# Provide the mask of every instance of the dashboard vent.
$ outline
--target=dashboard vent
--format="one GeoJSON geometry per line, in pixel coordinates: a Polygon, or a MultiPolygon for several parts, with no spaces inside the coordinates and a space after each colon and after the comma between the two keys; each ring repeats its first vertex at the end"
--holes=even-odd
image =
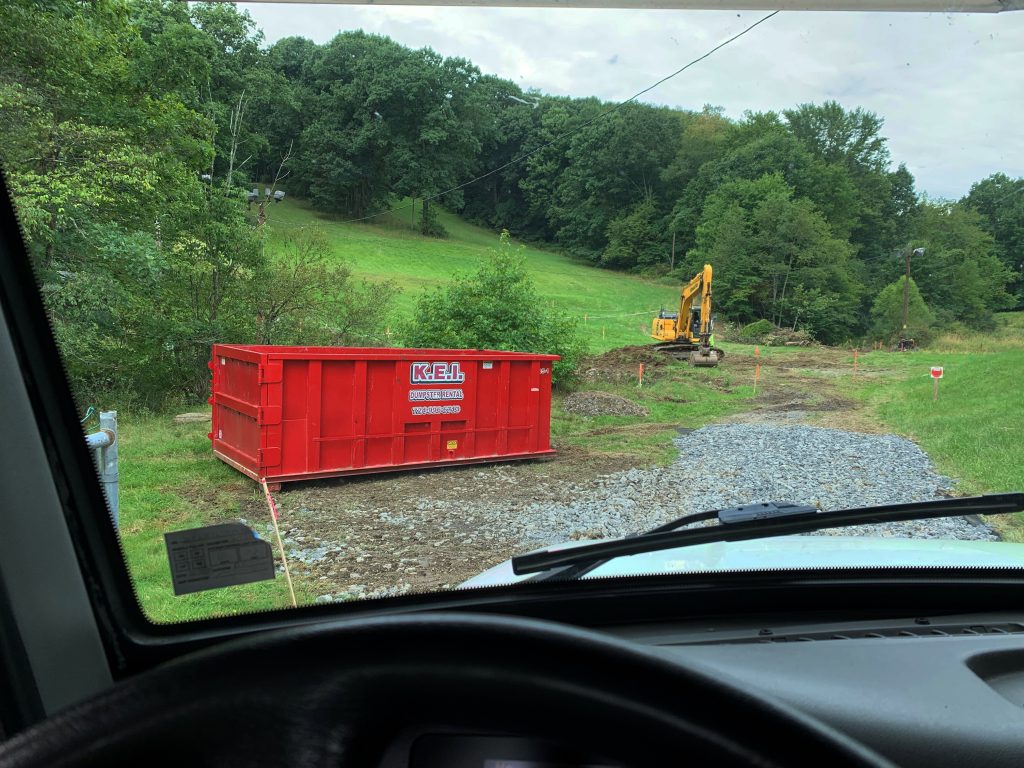
{"type": "Polygon", "coordinates": [[[794,634],[776,634],[768,630],[763,630],[755,637],[742,638],[717,642],[729,644],[770,643],[774,644],[823,641],[830,640],[878,639],[906,637],[911,638],[920,638],[1019,634],[1024,633],[1024,624],[1016,623],[982,624],[957,624],[935,625],[927,623],[916,624],[908,626],[845,630],[841,632],[829,631],[794,634]]]}

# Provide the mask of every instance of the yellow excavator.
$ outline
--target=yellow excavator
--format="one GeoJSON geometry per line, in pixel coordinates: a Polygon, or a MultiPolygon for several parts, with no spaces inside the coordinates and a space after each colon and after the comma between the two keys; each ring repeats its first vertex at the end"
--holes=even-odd
{"type": "Polygon", "coordinates": [[[654,348],[678,359],[687,359],[692,365],[702,367],[716,367],[724,355],[724,351],[713,346],[713,323],[711,296],[712,266],[706,263],[702,271],[680,290],[681,299],[678,312],[668,312],[662,309],[652,323],[652,337],[659,342],[654,348]]]}

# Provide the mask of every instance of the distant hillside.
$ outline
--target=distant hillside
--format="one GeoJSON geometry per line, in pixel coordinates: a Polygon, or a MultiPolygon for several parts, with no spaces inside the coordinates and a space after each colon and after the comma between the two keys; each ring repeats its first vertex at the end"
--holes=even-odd
{"type": "MultiPolygon", "coordinates": [[[[313,210],[301,201],[287,200],[268,209],[268,224],[272,237],[298,226],[320,226],[325,233],[337,258],[346,261],[358,276],[393,280],[403,289],[396,303],[396,312],[407,317],[419,293],[449,281],[454,275],[470,273],[498,242],[498,234],[467,223],[453,214],[441,212],[441,220],[450,237],[443,239],[424,237],[413,230],[409,211],[383,216],[370,223],[343,224],[313,210]]],[[[523,252],[541,295],[565,311],[586,321],[591,351],[598,352],[625,345],[649,342],[650,313],[662,306],[673,307],[678,300],[678,287],[594,267],[555,251],[526,247],[523,252]]]]}

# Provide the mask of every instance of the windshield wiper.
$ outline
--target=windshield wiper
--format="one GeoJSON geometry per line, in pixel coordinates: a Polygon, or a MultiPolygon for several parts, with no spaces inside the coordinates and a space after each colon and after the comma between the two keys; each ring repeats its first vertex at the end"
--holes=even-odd
{"type": "Polygon", "coordinates": [[[750,505],[688,515],[639,535],[560,550],[544,550],[512,558],[513,572],[518,575],[546,572],[544,578],[575,578],[613,558],[699,544],[724,541],[739,541],[811,532],[823,529],[866,524],[981,514],[987,515],[1006,514],[1024,510],[1024,493],[1018,492],[839,510],[825,512],[813,507],[782,502],[750,505]],[[679,530],[680,526],[718,518],[718,525],[679,530]]]}

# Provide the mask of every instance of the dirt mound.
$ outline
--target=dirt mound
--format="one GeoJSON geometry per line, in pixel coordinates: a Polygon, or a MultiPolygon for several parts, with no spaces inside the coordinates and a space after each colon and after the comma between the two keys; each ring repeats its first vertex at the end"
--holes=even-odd
{"type": "Polygon", "coordinates": [[[566,398],[563,404],[563,409],[568,413],[585,416],[617,415],[622,416],[645,416],[649,413],[645,408],[623,397],[611,393],[592,391],[574,393],[566,398]]]}
{"type": "Polygon", "coordinates": [[[807,331],[783,328],[775,326],[766,320],[760,320],[743,327],[735,335],[728,338],[739,343],[758,344],[765,346],[817,346],[816,342],[807,331]]]}
{"type": "Polygon", "coordinates": [[[766,346],[815,346],[815,341],[805,330],[794,330],[782,328],[777,328],[766,337],[765,342],[766,346]]]}
{"type": "Polygon", "coordinates": [[[611,350],[602,354],[584,359],[579,368],[583,379],[589,381],[600,381],[619,382],[637,379],[640,364],[644,364],[644,379],[651,381],[658,377],[659,369],[670,362],[670,357],[647,346],[629,346],[611,350]]]}

